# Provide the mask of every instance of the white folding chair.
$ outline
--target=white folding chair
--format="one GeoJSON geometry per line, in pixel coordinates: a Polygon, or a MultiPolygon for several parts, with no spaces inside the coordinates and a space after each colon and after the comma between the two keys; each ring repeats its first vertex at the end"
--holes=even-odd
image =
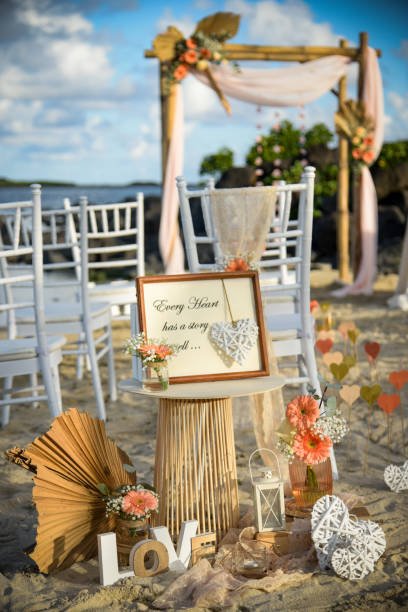
{"type": "MultiPolygon", "coordinates": [[[[314,349],[314,322],[310,314],[310,272],[315,168],[306,166],[299,184],[279,184],[277,190],[277,211],[270,222],[271,230],[267,235],[266,248],[258,264],[262,298],[267,326],[271,334],[275,355],[278,361],[279,372],[285,379],[285,384],[300,384],[302,394],[306,392],[308,384],[321,394],[314,349]],[[294,194],[298,202],[294,202],[294,194]]],[[[184,177],[177,177],[177,182],[184,239],[189,271],[195,273],[212,269],[221,254],[211,211],[211,192],[214,183],[209,183],[203,190],[188,191],[184,177]],[[200,198],[205,235],[196,235],[191,208],[192,198],[200,198]],[[213,254],[212,263],[202,263],[199,256],[198,245],[211,245],[213,254]]],[[[337,469],[333,453],[332,462],[333,473],[337,478],[337,469]]]]}
{"type": "MultiPolygon", "coordinates": [[[[296,364],[299,370],[298,376],[286,375],[286,383],[300,383],[304,392],[307,384],[320,391],[314,351],[314,340],[313,321],[310,315],[310,270],[314,182],[315,169],[307,166],[299,184],[279,184],[277,192],[277,211],[270,222],[271,230],[267,235],[266,248],[258,264],[262,297],[268,327],[272,334],[276,356],[280,358],[296,357],[296,364]],[[293,194],[298,194],[297,214],[295,214],[293,203],[293,194]]],[[[189,191],[183,177],[177,177],[177,182],[184,239],[189,271],[193,273],[214,269],[216,262],[222,255],[218,241],[211,211],[211,191],[214,187],[211,182],[202,190],[189,191]],[[192,215],[191,202],[193,198],[200,198],[204,234],[197,235],[192,215]],[[210,245],[212,249],[212,259],[210,263],[200,261],[199,245],[210,245]]],[[[279,364],[281,368],[293,367],[293,362],[279,364]]]]}
{"type": "MultiPolygon", "coordinates": [[[[133,279],[137,276],[144,276],[145,272],[144,261],[144,206],[143,193],[139,192],[136,201],[87,206],[89,234],[88,265],[89,270],[110,272],[114,269],[116,275],[124,276],[124,270],[128,270],[127,278],[122,278],[104,282],[93,281],[88,283],[89,296],[92,301],[106,301],[111,304],[112,320],[129,320],[130,314],[130,305],[136,301],[135,283],[133,279]]],[[[79,240],[79,228],[73,224],[73,241],[79,240]]],[[[68,211],[71,207],[69,199],[65,197],[64,206],[68,211]]],[[[74,257],[79,257],[74,251],[74,257]]]]}
{"type": "MultiPolygon", "coordinates": [[[[42,266],[51,280],[47,280],[47,289],[52,289],[54,293],[65,292],[62,301],[48,301],[45,305],[46,330],[48,335],[63,330],[64,335],[73,336],[67,344],[69,348],[63,350],[63,355],[72,354],[86,357],[89,363],[99,418],[106,420],[105,405],[99,371],[98,362],[106,355],[107,359],[109,394],[112,401],[117,399],[112,337],[110,304],[106,302],[91,302],[88,293],[88,235],[87,198],[80,197],[80,207],[73,207],[56,210],[46,210],[42,211],[43,237],[43,248],[49,260],[42,266]],[[72,222],[80,229],[80,242],[73,240],[72,222]],[[71,275],[67,278],[52,279],[52,274],[71,275]],[[71,292],[71,298],[67,300],[65,294],[68,287],[71,292]],[[73,258],[74,249],[78,256],[73,258]]],[[[33,314],[31,309],[19,310],[16,320],[18,332],[23,335],[30,334],[33,326],[33,314]]],[[[31,231],[28,217],[23,217],[23,235],[28,241],[31,231]]],[[[78,378],[82,377],[81,360],[77,369],[78,378]]]]}
{"type": "Polygon", "coordinates": [[[48,402],[51,416],[55,417],[61,414],[62,406],[58,367],[62,359],[61,347],[65,344],[65,338],[58,335],[50,337],[45,334],[43,280],[43,248],[42,239],[40,186],[32,185],[32,201],[0,204],[0,274],[1,296],[0,311],[5,319],[7,339],[0,338],[0,378],[5,378],[3,388],[0,392],[0,405],[2,409],[1,425],[5,427],[9,423],[11,405],[29,402],[34,404],[44,400],[48,402]],[[35,322],[32,337],[19,338],[16,323],[16,315],[20,309],[33,309],[35,322]],[[24,301],[19,302],[14,299],[13,288],[22,283],[26,286],[24,301]],[[27,241],[21,223],[24,218],[30,219],[32,241],[27,241]],[[15,376],[27,375],[31,378],[28,386],[18,387],[14,384],[15,376]],[[43,385],[37,385],[37,376],[40,372],[43,385]],[[17,264],[22,260],[26,261],[22,271],[17,264]],[[44,394],[39,394],[44,388],[44,394]]]}

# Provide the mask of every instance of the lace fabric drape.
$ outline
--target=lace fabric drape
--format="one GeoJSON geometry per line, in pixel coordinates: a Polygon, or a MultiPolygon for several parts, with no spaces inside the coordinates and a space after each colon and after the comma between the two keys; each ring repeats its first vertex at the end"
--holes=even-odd
{"type": "Polygon", "coordinates": [[[249,187],[247,188],[211,190],[210,197],[213,220],[221,250],[224,255],[234,257],[245,255],[250,258],[251,262],[258,262],[265,247],[266,237],[275,211],[276,187],[249,187]]]}

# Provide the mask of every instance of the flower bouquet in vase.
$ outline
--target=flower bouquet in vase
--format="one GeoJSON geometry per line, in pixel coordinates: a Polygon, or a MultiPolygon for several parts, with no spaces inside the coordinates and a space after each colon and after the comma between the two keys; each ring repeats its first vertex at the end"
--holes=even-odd
{"type": "Polygon", "coordinates": [[[143,374],[143,388],[153,391],[167,390],[169,383],[168,360],[172,358],[177,354],[178,346],[167,344],[163,341],[153,340],[148,341],[145,337],[145,333],[141,332],[126,340],[124,344],[124,352],[138,357],[142,360],[143,374]]]}
{"type": "Polygon", "coordinates": [[[114,529],[116,533],[119,564],[128,564],[130,551],[137,542],[148,538],[148,524],[152,513],[158,511],[158,494],[148,485],[123,485],[110,492],[106,485],[102,484],[97,486],[103,494],[106,505],[106,515],[111,516],[114,520],[114,529]]]}
{"type": "Polygon", "coordinates": [[[319,498],[332,493],[332,476],[330,454],[333,443],[341,440],[347,432],[346,420],[342,416],[340,410],[336,409],[336,403],[335,398],[330,398],[326,406],[323,393],[321,400],[317,395],[299,395],[289,402],[286,409],[286,418],[282,423],[277,433],[279,437],[278,448],[282,454],[289,459],[289,473],[293,495],[297,506],[301,508],[312,508],[314,504],[319,498]]]}

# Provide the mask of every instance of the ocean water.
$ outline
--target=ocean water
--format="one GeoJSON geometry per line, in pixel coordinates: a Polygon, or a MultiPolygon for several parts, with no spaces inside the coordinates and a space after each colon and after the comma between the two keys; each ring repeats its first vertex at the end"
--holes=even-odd
{"type": "MultiPolygon", "coordinates": [[[[77,186],[73,187],[51,186],[44,186],[41,191],[42,193],[42,206],[46,209],[51,209],[62,208],[64,198],[69,197],[72,204],[79,202],[80,196],[84,195],[88,197],[89,203],[98,204],[121,202],[131,198],[136,198],[138,192],[143,192],[145,197],[151,195],[161,195],[161,186],[157,185],[136,185],[128,187],[85,187],[77,186]]],[[[31,191],[29,187],[0,187],[0,203],[31,200],[31,191]]]]}

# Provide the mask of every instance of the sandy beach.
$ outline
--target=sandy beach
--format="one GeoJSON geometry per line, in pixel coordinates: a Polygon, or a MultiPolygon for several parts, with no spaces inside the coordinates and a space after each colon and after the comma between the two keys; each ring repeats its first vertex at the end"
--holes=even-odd
{"type": "MultiPolygon", "coordinates": [[[[408,610],[408,547],[407,511],[408,491],[393,494],[384,483],[383,472],[388,462],[386,416],[377,405],[374,409],[371,437],[368,447],[368,473],[362,474],[367,432],[368,405],[360,400],[353,405],[350,439],[350,455],[347,461],[347,439],[335,447],[340,476],[334,487],[334,494],[354,493],[361,498],[374,521],[380,524],[385,533],[387,544],[385,552],[375,565],[375,571],[360,581],[343,580],[332,572],[317,573],[301,583],[269,593],[246,588],[228,610],[332,611],[365,610],[408,610]]],[[[64,611],[145,610],[153,608],[152,602],[174,581],[175,575],[169,572],[150,578],[129,578],[110,587],[100,587],[96,558],[48,576],[39,573],[33,561],[22,551],[35,541],[36,510],[32,500],[32,481],[30,473],[8,463],[4,458],[4,451],[15,446],[23,447],[47,430],[50,420],[47,405],[36,408],[20,406],[12,408],[10,423],[0,434],[0,609],[15,612],[64,611]]],[[[395,275],[378,277],[373,296],[358,296],[336,299],[330,296],[337,273],[325,265],[312,272],[312,298],[324,302],[330,301],[336,326],[343,321],[353,321],[361,331],[358,341],[359,366],[344,380],[344,384],[370,384],[370,370],[364,351],[364,343],[376,341],[381,345],[377,366],[378,377],[385,393],[396,393],[388,381],[390,372],[408,368],[407,340],[408,336],[408,313],[387,309],[386,300],[393,293],[397,280],[395,275]]],[[[157,402],[119,392],[118,402],[107,404],[107,432],[131,458],[136,467],[139,479],[152,482],[153,476],[157,402]]],[[[74,359],[65,358],[60,370],[64,410],[75,407],[96,417],[96,408],[91,391],[92,387],[89,374],[83,381],[76,381],[74,359]]],[[[249,422],[237,417],[235,434],[241,514],[251,506],[247,461],[250,452],[256,448],[255,438],[249,422]]],[[[121,352],[121,344],[130,334],[130,325],[116,323],[113,330],[117,380],[131,377],[131,359],[121,352]]],[[[402,427],[398,408],[391,417],[392,432],[390,463],[401,464],[405,461],[402,451],[402,427]]],[[[404,417],[408,423],[408,384],[401,392],[404,417]]],[[[319,369],[324,377],[328,372],[319,355],[319,369]]],[[[287,401],[295,394],[288,388],[284,393],[287,401]]],[[[101,372],[106,389],[106,369],[101,372]]],[[[338,339],[336,350],[342,347],[338,339]]]]}

